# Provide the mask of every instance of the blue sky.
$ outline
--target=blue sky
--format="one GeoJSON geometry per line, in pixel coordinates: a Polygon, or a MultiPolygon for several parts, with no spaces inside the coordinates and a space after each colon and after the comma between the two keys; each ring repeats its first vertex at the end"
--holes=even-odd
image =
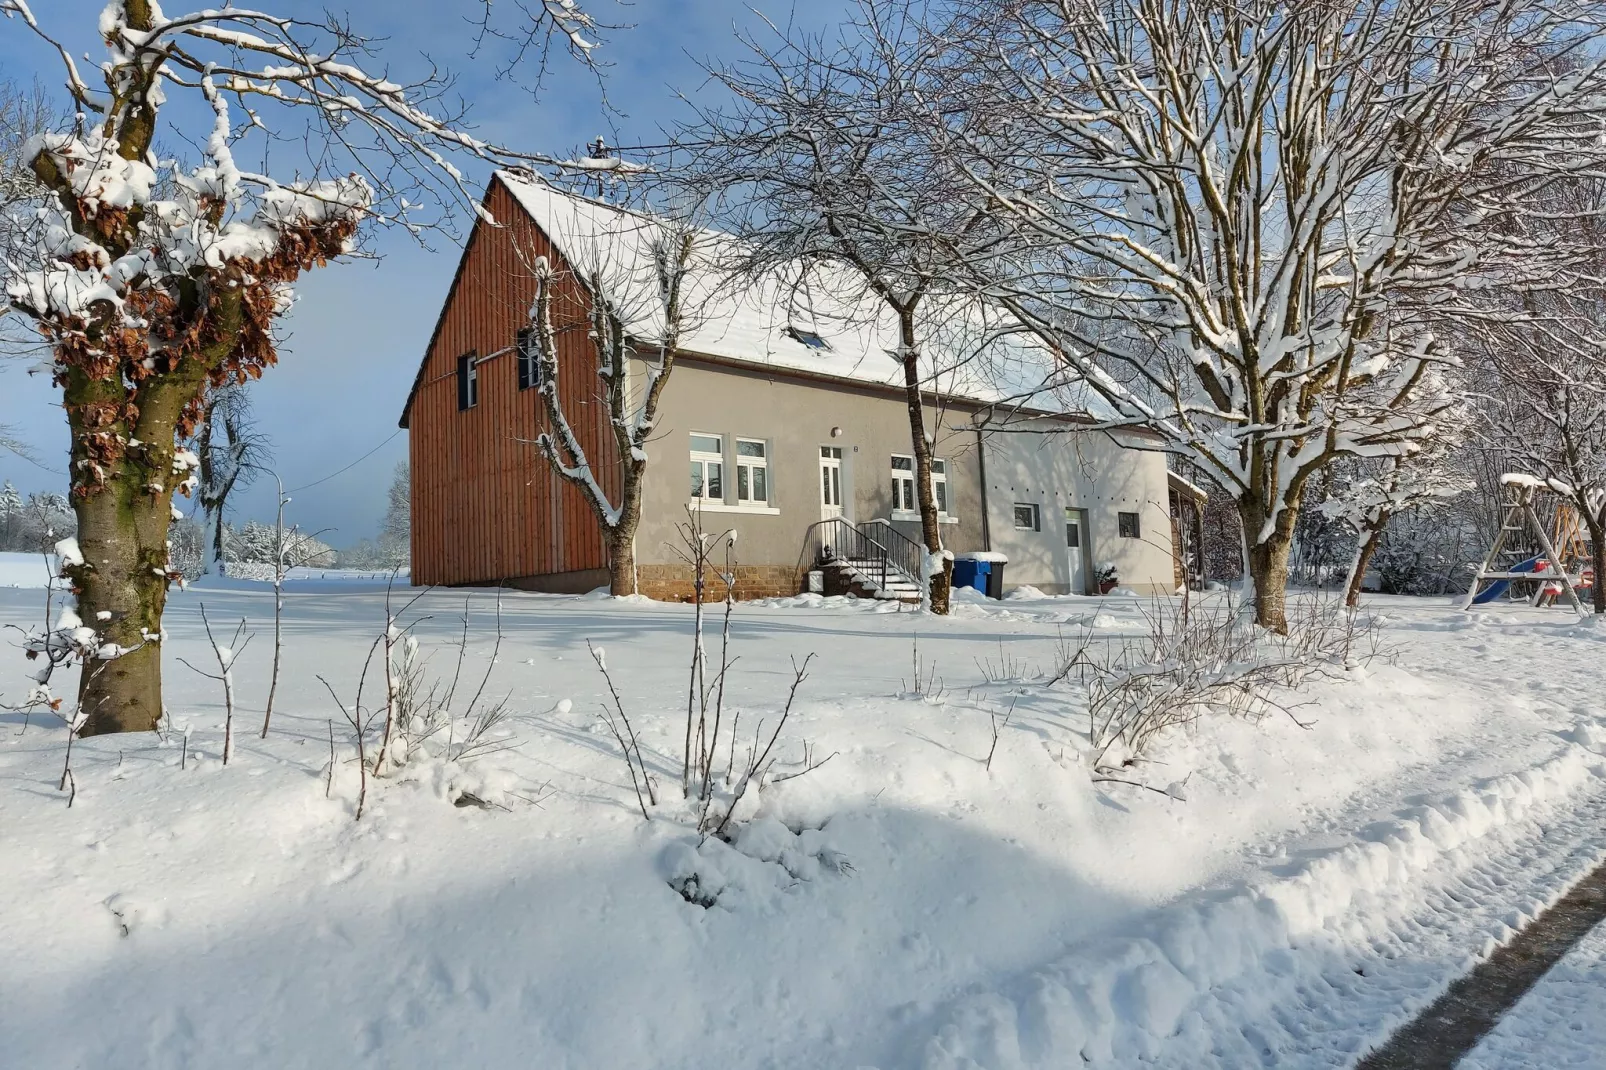
{"type": "MultiPolygon", "coordinates": [[[[307,529],[331,529],[326,539],[339,546],[376,534],[393,469],[406,455],[406,432],[389,440],[457,260],[459,246],[443,241],[426,251],[401,234],[381,234],[373,245],[382,259],[334,265],[305,276],[285,329],[279,364],[254,387],[258,418],[274,442],[274,465],[294,494],[290,518],[307,529]],[[323,479],[372,449],[376,452],[341,475],[323,479]]],[[[558,59],[540,99],[493,77],[493,61],[470,59],[473,31],[464,19],[479,10],[479,0],[439,0],[433,3],[355,0],[343,6],[287,0],[261,0],[248,6],[318,20],[327,5],[346,13],[358,31],[383,38],[382,59],[398,77],[420,70],[424,55],[462,76],[459,85],[482,135],[539,152],[568,153],[599,133],[612,132],[619,144],[657,142],[659,130],[685,111],[675,92],[694,99],[709,91],[697,61],[736,58],[744,51],[734,32],[763,30],[755,8],[780,24],[792,20],[818,30],[841,19],[848,0],[726,0],[639,0],[627,8],[593,0],[599,18],[634,24],[610,35],[600,55],[612,64],[605,75],[607,96],[621,116],[605,113],[595,80],[558,59]]],[[[55,389],[19,362],[0,362],[0,422],[20,430],[46,466],[65,468],[67,433],[55,389]]],[[[14,20],[0,20],[0,71],[25,83],[36,76],[53,87],[61,83],[59,60],[14,20]]],[[[78,53],[95,49],[94,25],[104,0],[47,0],[32,5],[42,24],[78,53]]],[[[23,492],[65,489],[65,477],[0,452],[0,480],[10,480],[23,492]]],[[[274,494],[261,480],[236,496],[236,517],[270,519],[274,494]]],[[[164,0],[170,18],[189,7],[178,0],[164,0]]]]}

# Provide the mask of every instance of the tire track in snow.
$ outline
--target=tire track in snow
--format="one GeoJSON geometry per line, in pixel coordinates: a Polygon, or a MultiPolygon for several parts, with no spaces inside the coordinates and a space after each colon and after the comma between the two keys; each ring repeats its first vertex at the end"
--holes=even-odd
{"type": "MultiPolygon", "coordinates": [[[[1482,782],[1370,830],[1370,837],[1246,887],[1197,893],[1156,912],[1136,933],[1082,945],[1055,963],[999,990],[962,999],[913,1063],[929,1070],[1008,1070],[1067,1065],[1078,1058],[1092,1066],[1224,1067],[1346,1067],[1437,998],[1451,983],[1485,958],[1606,858],[1598,833],[1606,824],[1606,774],[1597,753],[1575,744],[1542,766],[1482,782]]],[[[1573,738],[1598,742],[1583,730],[1573,738]]]]}
{"type": "Polygon", "coordinates": [[[1547,972],[1566,955],[1606,917],[1606,865],[1598,866],[1510,941],[1456,982],[1436,1001],[1357,1064],[1359,1070],[1450,1070],[1483,1039],[1547,972]]]}

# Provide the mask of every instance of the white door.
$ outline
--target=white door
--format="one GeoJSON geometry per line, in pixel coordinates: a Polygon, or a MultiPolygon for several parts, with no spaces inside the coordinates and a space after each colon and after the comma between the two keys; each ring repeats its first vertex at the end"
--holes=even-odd
{"type": "Polygon", "coordinates": [[[1065,550],[1067,565],[1067,588],[1070,593],[1079,594],[1087,593],[1085,559],[1085,526],[1082,520],[1082,510],[1066,507],[1064,524],[1065,538],[1065,550]]]}
{"type": "Polygon", "coordinates": [[[821,446],[820,454],[821,519],[830,519],[844,516],[843,497],[842,448],[834,446],[821,446]]]}

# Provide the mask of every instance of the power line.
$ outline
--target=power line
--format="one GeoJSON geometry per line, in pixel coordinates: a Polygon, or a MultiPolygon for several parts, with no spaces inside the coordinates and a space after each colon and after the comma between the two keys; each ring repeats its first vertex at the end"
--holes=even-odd
{"type": "Polygon", "coordinates": [[[9,451],[28,463],[45,471],[58,475],[68,475],[64,471],[52,468],[35,459],[19,449],[9,448],[9,451]]]}
{"type": "Polygon", "coordinates": [[[287,489],[286,493],[293,493],[319,485],[349,470],[376,453],[401,433],[402,429],[398,428],[387,438],[370,450],[340,469],[316,481],[296,487],[287,489]]]}
{"type": "MultiPolygon", "coordinates": [[[[380,443],[347,465],[328,475],[307,484],[288,489],[286,493],[296,492],[319,485],[353,468],[376,453],[400,434],[402,429],[398,428],[380,443]]],[[[67,475],[64,471],[52,468],[31,457],[20,450],[10,449],[11,453],[30,464],[43,470],[58,475],[67,475]]]]}

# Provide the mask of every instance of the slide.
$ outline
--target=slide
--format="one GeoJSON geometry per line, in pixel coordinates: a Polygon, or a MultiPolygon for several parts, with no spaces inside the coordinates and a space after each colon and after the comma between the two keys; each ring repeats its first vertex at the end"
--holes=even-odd
{"type": "MultiPolygon", "coordinates": [[[[1477,605],[1487,604],[1504,595],[1508,589],[1511,581],[1507,580],[1499,580],[1493,582],[1490,586],[1476,595],[1472,600],[1472,604],[1477,605]]],[[[1523,561],[1513,566],[1509,571],[1518,572],[1539,572],[1548,567],[1548,563],[1543,561],[1541,555],[1523,561]]]]}

